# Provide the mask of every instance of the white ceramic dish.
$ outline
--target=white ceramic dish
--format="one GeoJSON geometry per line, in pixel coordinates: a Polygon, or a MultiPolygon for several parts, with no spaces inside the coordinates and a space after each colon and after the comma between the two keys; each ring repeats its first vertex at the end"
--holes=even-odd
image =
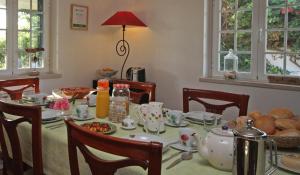
{"type": "Polygon", "coordinates": [[[178,150],[185,151],[197,152],[197,150],[198,152],[197,147],[191,147],[193,148],[185,146],[180,143],[176,143],[169,146],[171,146],[171,147],[178,150]]]}
{"type": "MultiPolygon", "coordinates": [[[[221,115],[207,112],[201,111],[192,111],[184,114],[185,118],[185,120],[189,121],[189,122],[203,125],[204,124],[204,120],[205,120],[205,124],[211,125],[215,123],[215,119],[221,120],[219,119],[221,119],[221,115]]],[[[218,123],[220,122],[219,120],[218,123]]]]}
{"type": "Polygon", "coordinates": [[[85,121],[95,119],[95,117],[93,116],[89,116],[86,118],[81,118],[75,115],[70,116],[72,117],[72,119],[79,121],[85,121]]]}
{"type": "Polygon", "coordinates": [[[127,130],[131,130],[136,129],[136,126],[129,127],[121,126],[122,129],[127,130]]]}
{"type": "Polygon", "coordinates": [[[283,155],[279,155],[277,156],[278,160],[278,167],[283,169],[286,170],[299,174],[300,174],[300,171],[292,168],[288,167],[281,162],[282,156],[283,155]]]}
{"type": "Polygon", "coordinates": [[[167,120],[166,119],[165,123],[167,126],[176,127],[184,127],[188,125],[189,123],[186,121],[182,121],[180,125],[176,125],[172,123],[171,123],[167,120]]]}
{"type": "Polygon", "coordinates": [[[138,134],[131,135],[127,137],[124,137],[131,140],[141,141],[148,142],[152,141],[159,142],[163,144],[163,152],[164,152],[169,148],[165,146],[168,146],[168,142],[161,138],[161,137],[154,135],[147,134],[143,133],[140,133],[138,134]]]}
{"type": "Polygon", "coordinates": [[[53,120],[59,117],[61,117],[61,111],[57,110],[49,109],[45,109],[47,110],[42,111],[42,120],[44,121],[53,120]]]}

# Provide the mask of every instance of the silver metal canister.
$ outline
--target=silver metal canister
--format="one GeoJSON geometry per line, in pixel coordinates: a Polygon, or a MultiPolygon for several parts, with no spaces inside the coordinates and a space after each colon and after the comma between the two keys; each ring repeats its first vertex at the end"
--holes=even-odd
{"type": "Polygon", "coordinates": [[[268,138],[266,133],[254,127],[253,126],[253,120],[247,120],[247,127],[237,130],[233,131],[235,136],[234,143],[234,154],[233,171],[233,175],[257,175],[272,174],[277,168],[277,149],[276,144],[273,140],[268,138]],[[269,159],[270,164],[268,168],[266,168],[266,157],[269,159]],[[269,149],[270,155],[267,157],[266,152],[267,146],[269,149]]]}

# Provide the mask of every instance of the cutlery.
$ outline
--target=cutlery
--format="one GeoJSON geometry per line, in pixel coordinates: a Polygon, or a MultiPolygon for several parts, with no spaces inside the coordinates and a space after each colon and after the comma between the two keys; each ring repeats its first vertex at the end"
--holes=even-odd
{"type": "Polygon", "coordinates": [[[175,157],[181,154],[183,151],[178,151],[180,152],[177,152],[162,160],[162,164],[163,163],[167,161],[170,160],[175,157]]]}
{"type": "Polygon", "coordinates": [[[185,160],[189,160],[193,158],[193,153],[189,151],[190,152],[183,152],[181,155],[181,157],[177,159],[173,162],[167,167],[166,168],[167,170],[175,166],[181,162],[181,161],[185,160]]]}

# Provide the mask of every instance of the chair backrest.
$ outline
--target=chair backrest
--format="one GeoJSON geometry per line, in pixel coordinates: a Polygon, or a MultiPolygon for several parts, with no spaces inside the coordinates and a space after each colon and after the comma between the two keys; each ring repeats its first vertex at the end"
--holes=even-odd
{"type": "Polygon", "coordinates": [[[125,80],[113,80],[113,84],[120,83],[129,84],[130,88],[130,97],[132,98],[132,102],[140,104],[143,103],[147,103],[150,101],[155,101],[155,94],[156,84],[151,82],[137,82],[125,80]]]}
{"type": "Polygon", "coordinates": [[[42,154],[41,129],[41,106],[23,106],[15,104],[11,104],[1,101],[0,102],[0,139],[4,166],[4,170],[9,169],[13,172],[14,175],[23,175],[23,169],[22,152],[17,131],[17,126],[23,122],[27,122],[31,123],[32,127],[32,151],[33,167],[33,171],[34,175],[43,175],[42,154]],[[17,119],[13,120],[10,118],[8,119],[5,115],[7,114],[17,116],[17,119]],[[10,145],[6,141],[4,134],[4,129],[5,129],[10,145]],[[9,157],[8,149],[9,145],[11,148],[12,158],[9,157]]]}
{"type": "Polygon", "coordinates": [[[87,130],[82,127],[77,125],[70,119],[66,119],[65,122],[67,126],[68,138],[69,161],[72,175],[79,175],[78,159],[77,154],[77,148],[79,148],[90,168],[93,175],[113,175],[117,169],[129,166],[139,166],[145,169],[149,168],[148,169],[148,175],[161,175],[162,144],[157,142],[143,142],[119,138],[98,133],[87,130]],[[104,160],[100,157],[98,157],[89,150],[86,146],[88,146],[104,152],[120,156],[127,157],[120,160],[104,160]]]}
{"type": "Polygon", "coordinates": [[[39,93],[40,92],[39,83],[39,78],[24,78],[20,79],[16,79],[4,80],[0,80],[0,91],[3,91],[9,94],[12,100],[17,100],[22,98],[22,94],[24,90],[32,87],[33,88],[34,88],[35,93],[39,93]],[[15,86],[22,86],[21,88],[12,90],[13,89],[9,89],[6,87],[13,87],[15,86]]]}
{"type": "Polygon", "coordinates": [[[205,107],[207,112],[210,112],[218,114],[222,114],[222,113],[225,109],[229,107],[235,106],[240,109],[239,110],[239,116],[243,116],[247,115],[248,103],[249,99],[249,95],[236,94],[224,92],[208,90],[197,89],[183,88],[183,112],[189,112],[189,101],[195,101],[200,103],[205,107]],[[222,104],[212,104],[202,100],[204,99],[210,99],[224,101],[230,103],[222,104]]]}

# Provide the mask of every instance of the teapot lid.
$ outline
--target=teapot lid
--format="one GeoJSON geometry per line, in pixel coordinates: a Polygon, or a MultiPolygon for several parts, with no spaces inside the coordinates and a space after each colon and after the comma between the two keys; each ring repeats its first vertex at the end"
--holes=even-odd
{"type": "Polygon", "coordinates": [[[242,128],[238,130],[234,130],[234,135],[248,138],[263,138],[267,136],[268,135],[264,132],[254,127],[253,128],[254,122],[254,121],[250,119],[248,119],[247,122],[247,126],[242,128]]]}

